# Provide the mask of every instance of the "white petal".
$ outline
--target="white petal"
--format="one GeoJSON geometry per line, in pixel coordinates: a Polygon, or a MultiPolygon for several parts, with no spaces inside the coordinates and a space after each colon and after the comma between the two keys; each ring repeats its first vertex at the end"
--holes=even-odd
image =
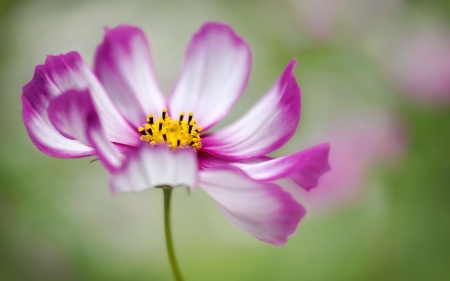
{"type": "Polygon", "coordinates": [[[103,42],[98,46],[95,58],[95,73],[102,83],[111,99],[121,112],[125,118],[131,122],[134,126],[138,126],[146,121],[147,115],[151,113],[158,115],[162,110],[165,105],[164,100],[157,83],[150,51],[145,35],[139,28],[125,25],[121,25],[113,29],[106,30],[103,42]]]}
{"type": "Polygon", "coordinates": [[[227,25],[215,23],[207,23],[194,35],[188,48],[179,78],[170,96],[169,105],[171,115],[176,116],[183,111],[187,113],[192,111],[197,122],[205,130],[217,123],[228,113],[245,89],[251,69],[251,54],[248,45],[227,25]]]}
{"type": "Polygon", "coordinates": [[[175,151],[165,146],[158,146],[154,147],[149,145],[144,144],[138,149],[129,153],[125,162],[122,168],[114,174],[110,182],[110,186],[112,193],[127,192],[133,191],[138,192],[148,188],[152,188],[158,186],[168,185],[173,187],[182,185],[194,188],[197,184],[197,157],[194,151],[189,148],[183,149],[179,149],[175,151]]]}
{"type": "Polygon", "coordinates": [[[296,131],[300,117],[300,89],[293,75],[293,71],[296,61],[292,60],[288,65],[273,87],[249,112],[234,123],[224,129],[206,136],[203,139],[203,150],[220,157],[232,160],[237,160],[248,159],[263,156],[279,148],[289,140],[296,131]]]}
{"type": "Polygon", "coordinates": [[[237,169],[232,169],[222,168],[220,169],[209,169],[200,171],[200,185],[216,202],[221,210],[228,219],[240,229],[252,235],[256,238],[267,243],[278,245],[284,245],[287,241],[287,237],[295,232],[298,223],[302,218],[306,211],[300,204],[293,200],[292,196],[273,183],[256,181],[251,179],[237,169]]]}

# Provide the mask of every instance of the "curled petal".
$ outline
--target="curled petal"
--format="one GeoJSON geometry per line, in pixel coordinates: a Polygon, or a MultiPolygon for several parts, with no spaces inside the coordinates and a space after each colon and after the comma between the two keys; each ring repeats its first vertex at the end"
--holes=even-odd
{"type": "MultiPolygon", "coordinates": [[[[82,91],[88,89],[93,99],[94,104],[104,127],[109,140],[119,143],[131,145],[136,145],[139,141],[139,133],[129,125],[112,103],[100,83],[92,72],[84,62],[79,54],[75,52],[71,52],[66,54],[57,56],[48,56],[44,65],[40,65],[36,67],[34,78],[23,88],[22,100],[27,100],[37,114],[45,121],[50,123],[46,112],[49,104],[52,99],[67,91],[72,90],[82,91]]],[[[52,134],[47,137],[53,137],[52,134]]],[[[42,136],[43,139],[48,136],[42,136]]]]}
{"type": "Polygon", "coordinates": [[[60,94],[50,78],[50,73],[58,71],[64,71],[64,65],[69,65],[73,63],[72,54],[65,56],[59,56],[60,63],[55,63],[55,57],[48,56],[45,64],[36,66],[33,78],[30,82],[23,87],[22,104],[22,115],[25,126],[31,139],[38,149],[47,154],[54,157],[65,158],[72,158],[85,157],[94,154],[94,150],[90,147],[85,145],[76,140],[71,139],[64,136],[52,125],[48,117],[47,109],[51,99],[60,94]]]}
{"type": "Polygon", "coordinates": [[[247,44],[227,25],[216,23],[207,23],[194,35],[187,50],[179,78],[171,94],[169,102],[170,111],[172,115],[177,115],[182,111],[193,112],[198,124],[205,130],[217,123],[227,114],[243,92],[247,84],[251,68],[251,53],[247,44]]]}
{"type": "Polygon", "coordinates": [[[25,126],[31,139],[38,149],[51,156],[61,158],[76,158],[89,156],[95,154],[94,149],[91,147],[84,144],[77,140],[67,138],[60,133],[51,123],[48,119],[47,112],[45,111],[41,111],[31,104],[29,100],[24,96],[22,96],[22,103],[23,107],[22,111],[22,115],[25,126]]]}
{"type": "Polygon", "coordinates": [[[304,208],[292,198],[290,194],[284,191],[278,186],[272,183],[253,180],[238,170],[229,168],[223,168],[219,169],[208,169],[200,172],[200,185],[216,202],[221,210],[228,219],[240,229],[252,235],[256,238],[267,243],[280,246],[286,244],[288,236],[294,233],[299,222],[306,212],[304,208]]]}
{"type": "Polygon", "coordinates": [[[76,139],[85,144],[95,149],[97,155],[107,169],[113,171],[119,167],[123,159],[123,157],[112,143],[109,142],[101,125],[100,120],[92,102],[90,94],[88,90],[79,91],[75,90],[71,90],[58,96],[51,101],[48,110],[49,119],[57,130],[63,135],[69,138],[76,139]]]}
{"type": "Polygon", "coordinates": [[[110,188],[112,193],[127,192],[138,192],[148,188],[165,185],[174,186],[185,185],[194,188],[197,184],[197,158],[194,151],[188,148],[184,149],[179,149],[175,151],[165,146],[152,146],[144,144],[138,149],[130,153],[121,169],[114,174],[110,182],[110,188]]]}
{"type": "Polygon", "coordinates": [[[86,136],[88,117],[92,112],[95,112],[90,99],[89,92],[85,90],[81,92],[74,90],[70,90],[63,94],[62,94],[51,100],[48,109],[48,115],[51,122],[58,131],[64,136],[71,139],[76,139],[89,146],[86,136]]]}
{"type": "Polygon", "coordinates": [[[271,181],[286,177],[290,177],[302,187],[306,190],[310,190],[318,185],[318,181],[321,176],[331,170],[328,161],[328,156],[330,148],[329,143],[326,144],[322,144],[294,154],[253,164],[243,163],[236,163],[234,165],[240,168],[253,179],[258,180],[271,181]]]}
{"type": "Polygon", "coordinates": [[[203,139],[203,149],[208,152],[215,155],[232,160],[248,159],[262,156],[277,149],[287,142],[295,132],[299,122],[300,116],[300,90],[292,72],[297,61],[292,60],[288,65],[273,87],[249,112],[234,123],[218,132],[207,135],[203,139]]]}
{"type": "Polygon", "coordinates": [[[103,42],[98,46],[95,57],[95,62],[94,71],[98,78],[102,83],[111,99],[121,112],[134,126],[138,126],[145,121],[149,113],[158,114],[164,107],[164,100],[157,83],[150,50],[145,34],[139,28],[132,26],[122,25],[112,29],[106,29],[103,42]]]}

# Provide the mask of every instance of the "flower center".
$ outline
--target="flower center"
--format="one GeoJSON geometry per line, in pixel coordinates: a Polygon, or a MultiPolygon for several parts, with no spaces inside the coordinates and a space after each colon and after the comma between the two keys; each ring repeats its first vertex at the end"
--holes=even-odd
{"type": "Polygon", "coordinates": [[[158,116],[156,120],[151,113],[148,116],[147,123],[137,129],[141,135],[140,139],[152,145],[166,144],[173,149],[192,147],[196,152],[202,147],[200,134],[203,128],[197,125],[192,112],[189,113],[188,120],[185,120],[184,116],[184,112],[181,112],[179,120],[172,120],[167,112],[165,107],[162,112],[162,116],[158,116]]]}

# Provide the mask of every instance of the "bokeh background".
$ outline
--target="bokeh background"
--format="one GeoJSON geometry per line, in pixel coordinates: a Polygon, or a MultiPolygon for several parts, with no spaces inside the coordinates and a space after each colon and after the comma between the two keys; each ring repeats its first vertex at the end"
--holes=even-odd
{"type": "Polygon", "coordinates": [[[107,185],[108,175],[98,162],[89,163],[90,159],[66,160],[52,158],[39,152],[31,142],[22,122],[20,97],[23,85],[31,79],[35,66],[44,62],[46,55],[77,50],[91,66],[95,49],[102,39],[103,28],[126,23],[140,26],[149,38],[159,81],[166,93],[175,79],[190,36],[206,21],[219,21],[229,23],[250,45],[253,55],[253,69],[246,92],[230,114],[219,126],[224,126],[243,114],[272,84],[292,56],[299,60],[295,73],[302,90],[302,119],[296,134],[288,144],[273,155],[284,155],[323,142],[331,142],[330,160],[333,171],[321,179],[319,187],[309,193],[293,190],[287,181],[284,186],[310,211],[285,247],[276,247],[262,243],[231,225],[203,190],[196,190],[189,195],[183,188],[174,192],[173,221],[175,245],[181,267],[187,280],[450,280],[450,0],[327,0],[137,1],[77,1],[0,1],[0,280],[172,280],[163,235],[163,198],[160,189],[111,197],[107,185]]]}

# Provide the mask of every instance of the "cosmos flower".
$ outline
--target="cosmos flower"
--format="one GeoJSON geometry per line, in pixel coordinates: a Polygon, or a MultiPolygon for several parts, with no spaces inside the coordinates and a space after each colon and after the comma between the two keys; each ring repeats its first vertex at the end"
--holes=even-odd
{"type": "Polygon", "coordinates": [[[110,189],[112,193],[139,191],[166,185],[177,186],[200,187],[213,198],[226,217],[239,228],[260,240],[275,245],[283,245],[294,231],[306,210],[274,181],[286,177],[294,179],[299,188],[310,189],[316,186],[320,176],[329,170],[328,159],[329,144],[324,144],[290,155],[275,159],[265,156],[286,143],[296,131],[300,117],[300,90],[292,73],[296,62],[292,60],[269,91],[239,120],[216,132],[207,132],[228,113],[245,89],[251,69],[251,55],[249,47],[229,26],[217,23],[206,23],[193,37],[188,47],[179,76],[167,99],[162,95],[157,82],[147,39],[139,28],[125,25],[106,30],[103,42],[97,48],[92,71],[77,52],[56,56],[48,56],[44,64],[36,67],[34,77],[23,89],[23,120],[32,141],[41,151],[51,156],[62,158],[77,158],[95,155],[111,174],[110,189]]]}

